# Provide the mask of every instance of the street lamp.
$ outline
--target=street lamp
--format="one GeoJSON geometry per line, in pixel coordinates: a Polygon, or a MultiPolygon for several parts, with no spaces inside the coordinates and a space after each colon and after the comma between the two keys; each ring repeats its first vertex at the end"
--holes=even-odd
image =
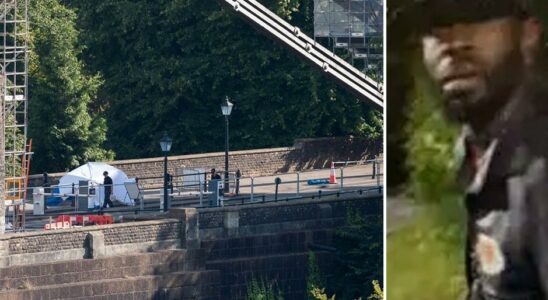
{"type": "Polygon", "coordinates": [[[225,117],[225,170],[224,183],[225,181],[224,188],[224,192],[227,193],[229,192],[229,172],[228,174],[229,166],[228,160],[229,138],[229,122],[228,118],[230,115],[233,107],[233,103],[230,102],[228,96],[227,96],[221,106],[222,112],[222,113],[225,117]]]}
{"type": "Polygon", "coordinates": [[[161,138],[160,143],[161,149],[164,154],[164,198],[163,209],[165,213],[168,209],[168,196],[167,189],[168,191],[167,184],[168,179],[167,170],[167,156],[169,151],[170,151],[172,144],[172,140],[167,134],[167,132],[164,132],[164,136],[161,138]]]}

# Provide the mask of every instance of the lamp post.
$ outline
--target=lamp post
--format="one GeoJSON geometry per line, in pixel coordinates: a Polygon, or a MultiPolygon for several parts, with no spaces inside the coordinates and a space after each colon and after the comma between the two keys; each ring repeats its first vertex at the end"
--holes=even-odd
{"type": "Polygon", "coordinates": [[[229,121],[228,117],[230,116],[233,106],[233,103],[230,102],[228,96],[227,96],[221,106],[222,112],[222,113],[225,117],[225,162],[224,185],[224,192],[227,193],[229,192],[229,172],[228,174],[229,166],[228,158],[229,144],[229,121]]]}
{"type": "Polygon", "coordinates": [[[169,151],[170,151],[172,144],[172,140],[167,134],[167,132],[164,132],[164,136],[161,138],[160,143],[161,149],[164,154],[164,187],[163,185],[164,193],[164,198],[163,209],[165,213],[168,209],[168,205],[167,180],[168,182],[167,173],[167,156],[169,151]]]}

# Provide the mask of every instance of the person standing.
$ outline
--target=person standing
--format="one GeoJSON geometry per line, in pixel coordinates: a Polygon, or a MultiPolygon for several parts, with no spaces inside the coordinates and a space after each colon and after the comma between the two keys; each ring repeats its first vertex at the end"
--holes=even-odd
{"type": "Polygon", "coordinates": [[[548,83],[542,38],[542,25],[527,0],[415,0],[419,13],[424,15],[416,22],[424,22],[419,33],[425,68],[439,90],[448,117],[462,126],[462,134],[458,141],[456,153],[461,153],[461,171],[459,177],[466,195],[464,199],[468,217],[465,264],[469,300],[506,299],[527,299],[548,300],[548,159],[548,83]]]}
{"type": "Polygon", "coordinates": [[[211,171],[211,180],[221,180],[221,176],[217,173],[215,168],[212,168],[211,171]]]}
{"type": "MultiPolygon", "coordinates": [[[[45,194],[49,194],[53,191],[50,187],[51,185],[49,180],[49,176],[47,172],[44,172],[43,175],[43,182],[44,192],[45,194]]],[[[44,209],[45,210],[47,210],[47,205],[49,197],[50,198],[54,198],[51,196],[45,198],[44,209]]]]}
{"type": "Polygon", "coordinates": [[[222,179],[220,175],[220,174],[217,173],[215,168],[212,168],[211,171],[211,180],[218,180],[220,182],[219,187],[218,194],[221,195],[222,195],[224,190],[223,191],[222,181],[221,181],[222,179]]]}
{"type": "Polygon", "coordinates": [[[237,197],[239,195],[240,179],[242,174],[241,173],[240,169],[237,169],[236,174],[236,193],[237,197]]]}
{"type": "Polygon", "coordinates": [[[106,208],[108,203],[108,207],[114,207],[114,203],[110,200],[112,192],[113,184],[112,178],[109,176],[107,171],[103,171],[104,180],[103,184],[104,186],[105,196],[102,208],[106,208]]]}

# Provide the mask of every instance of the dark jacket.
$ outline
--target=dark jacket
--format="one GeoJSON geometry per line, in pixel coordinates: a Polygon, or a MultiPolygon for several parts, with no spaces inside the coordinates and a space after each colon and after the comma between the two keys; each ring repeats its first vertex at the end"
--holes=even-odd
{"type": "Polygon", "coordinates": [[[533,89],[529,87],[510,102],[490,128],[487,137],[475,137],[470,134],[460,140],[466,154],[460,176],[466,184],[466,197],[465,202],[468,215],[468,234],[466,250],[466,272],[469,289],[469,300],[498,299],[515,300],[528,299],[543,300],[548,299],[548,112],[548,94],[539,89],[533,89]]]}
{"type": "Polygon", "coordinates": [[[112,192],[112,188],[113,182],[111,178],[107,175],[104,179],[103,185],[104,183],[105,187],[105,193],[110,193],[112,192]]]}

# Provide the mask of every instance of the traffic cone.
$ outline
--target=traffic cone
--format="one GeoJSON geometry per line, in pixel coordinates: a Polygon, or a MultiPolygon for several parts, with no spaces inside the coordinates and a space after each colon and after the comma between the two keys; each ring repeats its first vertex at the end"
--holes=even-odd
{"type": "Polygon", "coordinates": [[[335,184],[337,183],[336,178],[335,171],[334,162],[331,162],[331,166],[329,180],[329,184],[335,184]]]}

